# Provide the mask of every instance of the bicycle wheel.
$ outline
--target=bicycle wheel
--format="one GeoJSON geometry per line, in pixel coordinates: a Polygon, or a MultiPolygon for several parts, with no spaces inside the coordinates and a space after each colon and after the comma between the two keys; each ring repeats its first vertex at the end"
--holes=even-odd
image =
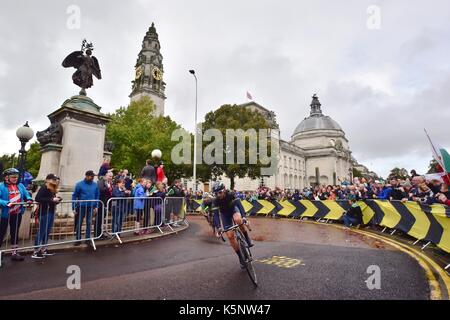
{"type": "Polygon", "coordinates": [[[250,250],[247,245],[245,241],[242,237],[242,235],[238,234],[237,239],[239,245],[241,256],[242,258],[245,263],[245,267],[250,278],[255,287],[257,287],[258,286],[256,273],[252,264],[252,256],[250,250]]]}

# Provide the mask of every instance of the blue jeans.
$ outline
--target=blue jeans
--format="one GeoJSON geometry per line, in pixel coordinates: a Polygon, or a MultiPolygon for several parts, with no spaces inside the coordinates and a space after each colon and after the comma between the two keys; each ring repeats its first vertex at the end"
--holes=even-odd
{"type": "Polygon", "coordinates": [[[352,225],[356,225],[361,224],[361,223],[360,219],[353,217],[351,217],[346,214],[343,217],[343,219],[345,226],[350,227],[351,223],[352,225]]]}
{"type": "Polygon", "coordinates": [[[113,233],[120,232],[122,231],[123,219],[124,221],[125,213],[125,208],[121,208],[121,206],[119,205],[117,206],[113,206],[112,209],[112,231],[113,233]]]}
{"type": "Polygon", "coordinates": [[[48,242],[49,235],[52,229],[54,222],[54,212],[40,212],[39,221],[39,229],[35,239],[35,246],[46,245],[48,242]]]}
{"type": "Polygon", "coordinates": [[[85,238],[87,239],[91,237],[91,229],[93,213],[94,208],[91,206],[84,206],[76,208],[75,226],[76,234],[76,239],[79,240],[81,239],[81,233],[82,229],[83,221],[86,217],[86,225],[85,238]]]}

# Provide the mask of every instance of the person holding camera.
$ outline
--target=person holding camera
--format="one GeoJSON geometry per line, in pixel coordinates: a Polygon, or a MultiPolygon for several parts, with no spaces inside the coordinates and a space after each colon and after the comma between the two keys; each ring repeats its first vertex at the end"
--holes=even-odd
{"type": "Polygon", "coordinates": [[[49,235],[53,227],[56,205],[62,201],[61,197],[56,196],[59,182],[59,178],[53,174],[48,174],[46,178],[45,183],[39,190],[35,198],[39,205],[38,209],[36,210],[39,227],[35,240],[35,250],[31,258],[38,259],[53,255],[53,253],[48,250],[46,246],[48,242],[49,235]]]}
{"type": "Polygon", "coordinates": [[[346,228],[350,228],[352,226],[359,228],[360,225],[363,224],[363,219],[362,210],[358,202],[360,200],[357,195],[349,195],[348,199],[349,201],[350,207],[345,213],[342,218],[345,226],[346,228]]]}

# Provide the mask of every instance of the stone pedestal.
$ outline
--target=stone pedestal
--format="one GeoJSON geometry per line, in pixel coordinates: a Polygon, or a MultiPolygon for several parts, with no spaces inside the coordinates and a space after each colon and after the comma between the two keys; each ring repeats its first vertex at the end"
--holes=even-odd
{"type": "Polygon", "coordinates": [[[41,163],[38,175],[36,179],[38,181],[44,181],[48,173],[53,173],[57,175],[59,174],[60,157],[63,146],[59,144],[54,144],[50,143],[52,144],[48,144],[41,148],[41,163]]]}
{"type": "Polygon", "coordinates": [[[97,173],[103,161],[106,124],[111,120],[108,116],[100,112],[100,107],[93,102],[93,100],[86,96],[79,95],[72,97],[64,102],[60,108],[48,116],[52,124],[58,123],[62,129],[62,135],[59,141],[54,141],[43,146],[41,150],[42,154],[40,171],[37,180],[44,180],[46,175],[50,173],[54,173],[60,177],[60,189],[63,194],[63,198],[69,198],[69,193],[72,192],[76,182],[84,179],[84,175],[87,170],[92,170],[97,173]]]}

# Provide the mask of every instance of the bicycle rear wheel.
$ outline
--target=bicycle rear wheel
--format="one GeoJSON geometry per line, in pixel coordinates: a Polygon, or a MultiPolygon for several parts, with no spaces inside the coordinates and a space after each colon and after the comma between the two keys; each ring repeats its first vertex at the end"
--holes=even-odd
{"type": "Polygon", "coordinates": [[[252,264],[252,256],[250,250],[247,245],[245,241],[242,237],[241,235],[238,235],[237,239],[239,246],[242,259],[245,263],[245,267],[250,278],[255,287],[257,287],[258,286],[256,273],[252,264]]]}

